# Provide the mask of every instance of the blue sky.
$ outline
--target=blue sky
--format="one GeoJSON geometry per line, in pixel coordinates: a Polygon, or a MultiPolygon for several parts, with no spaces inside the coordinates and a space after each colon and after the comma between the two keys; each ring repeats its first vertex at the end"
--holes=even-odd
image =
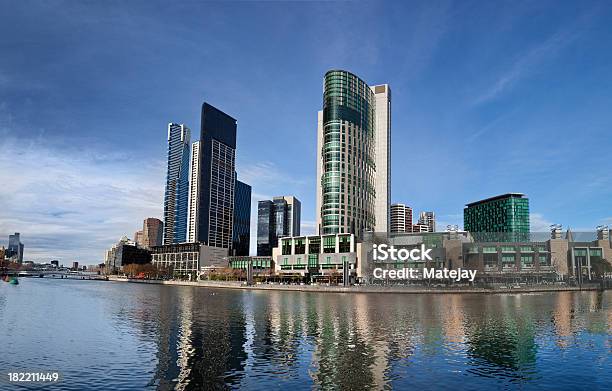
{"type": "Polygon", "coordinates": [[[239,178],[253,186],[253,200],[292,193],[302,200],[303,232],[313,232],[315,201],[316,113],[321,107],[323,74],[331,68],[349,69],[370,84],[390,83],[392,91],[392,201],[410,204],[416,211],[435,210],[439,225],[461,224],[464,203],[506,192],[525,192],[530,198],[532,230],[545,230],[550,222],[585,230],[612,221],[612,6],[605,2],[516,1],[508,2],[192,2],[176,4],[134,0],[127,2],[0,2],[3,18],[0,33],[0,239],[15,231],[22,232],[26,259],[101,262],[104,250],[124,235],[131,237],[146,216],[161,216],[165,173],[166,129],[168,121],[186,123],[198,137],[200,104],[205,100],[238,119],[237,161],[239,178]]]}

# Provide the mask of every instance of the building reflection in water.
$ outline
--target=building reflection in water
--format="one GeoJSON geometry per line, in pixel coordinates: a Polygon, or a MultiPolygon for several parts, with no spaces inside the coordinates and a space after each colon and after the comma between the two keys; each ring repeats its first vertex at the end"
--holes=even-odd
{"type": "Polygon", "coordinates": [[[491,379],[511,383],[538,382],[547,376],[546,369],[538,365],[538,357],[569,349],[579,342],[576,337],[586,333],[592,338],[600,337],[608,352],[595,352],[600,355],[609,353],[609,335],[612,328],[612,315],[609,307],[610,293],[586,292],[563,292],[551,294],[516,295],[470,295],[324,294],[270,291],[240,291],[179,287],[159,287],[136,299],[136,309],[116,309],[116,318],[137,328],[144,343],[156,343],[156,361],[150,386],[160,389],[183,389],[187,390],[236,388],[257,389],[265,386],[334,389],[377,389],[409,386],[426,386],[432,379],[421,372],[434,373],[439,380],[491,379]]]}

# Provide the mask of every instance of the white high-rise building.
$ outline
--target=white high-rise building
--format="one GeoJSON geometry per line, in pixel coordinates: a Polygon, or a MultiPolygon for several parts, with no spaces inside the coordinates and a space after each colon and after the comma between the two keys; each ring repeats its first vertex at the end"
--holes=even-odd
{"type": "Polygon", "coordinates": [[[375,162],[376,166],[375,179],[376,198],[375,203],[375,215],[376,221],[375,232],[390,232],[390,222],[391,173],[391,93],[388,84],[372,86],[371,88],[374,93],[375,105],[375,162]]]}
{"type": "Polygon", "coordinates": [[[390,207],[390,233],[408,233],[412,232],[413,222],[413,215],[412,208],[404,204],[392,204],[390,207]]]}
{"type": "Polygon", "coordinates": [[[187,237],[187,241],[192,243],[197,241],[198,219],[198,204],[200,188],[199,184],[200,172],[200,141],[192,143],[190,165],[190,172],[189,199],[188,214],[187,237]]]}

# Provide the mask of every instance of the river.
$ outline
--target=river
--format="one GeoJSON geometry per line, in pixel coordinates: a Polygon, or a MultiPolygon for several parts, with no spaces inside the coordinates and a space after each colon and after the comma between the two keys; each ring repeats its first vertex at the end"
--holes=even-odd
{"type": "MultiPolygon", "coordinates": [[[[495,389],[608,389],[612,383],[612,292],[558,292],[530,294],[363,294],[236,290],[94,281],[22,278],[16,287],[0,281],[0,370],[5,378],[8,371],[60,371],[62,378],[59,383],[45,385],[45,389],[77,390],[210,389],[418,389],[486,390],[495,389]]],[[[3,378],[0,389],[8,386],[3,378]]]]}

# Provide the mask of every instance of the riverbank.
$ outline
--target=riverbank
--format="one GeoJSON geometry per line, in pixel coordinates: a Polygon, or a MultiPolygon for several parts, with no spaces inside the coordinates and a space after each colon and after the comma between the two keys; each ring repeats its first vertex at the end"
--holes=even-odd
{"type": "Polygon", "coordinates": [[[435,287],[437,288],[418,286],[411,287],[401,286],[352,286],[348,287],[338,286],[310,285],[294,285],[264,284],[248,286],[242,282],[236,281],[171,281],[151,280],[131,279],[109,276],[109,281],[116,282],[122,282],[163,285],[188,286],[212,288],[235,289],[287,291],[308,292],[351,293],[392,293],[415,294],[442,293],[482,293],[486,294],[507,293],[523,293],[546,292],[569,291],[594,291],[600,289],[598,284],[584,285],[581,288],[562,285],[556,285],[522,286],[514,288],[510,287],[500,288],[473,288],[459,287],[453,288],[435,287]]]}

